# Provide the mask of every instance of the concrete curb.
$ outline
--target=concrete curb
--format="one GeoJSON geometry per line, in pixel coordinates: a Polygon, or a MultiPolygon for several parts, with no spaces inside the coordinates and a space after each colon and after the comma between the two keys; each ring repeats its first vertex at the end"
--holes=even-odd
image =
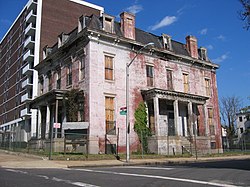
{"type": "Polygon", "coordinates": [[[93,161],[89,160],[84,161],[62,160],[48,160],[48,158],[30,154],[26,153],[14,152],[6,150],[0,150],[0,154],[2,154],[2,159],[0,163],[0,166],[22,168],[27,168],[25,167],[32,168],[46,168],[47,165],[49,169],[50,168],[77,168],[100,167],[108,167],[137,166],[141,165],[148,166],[173,165],[186,164],[206,162],[226,161],[235,160],[241,160],[250,159],[250,155],[227,156],[223,157],[200,157],[196,160],[194,157],[184,158],[162,158],[156,159],[158,158],[152,159],[131,159],[129,163],[124,160],[97,160],[93,161]],[[7,155],[14,155],[11,158],[7,155]],[[22,160],[22,157],[26,159],[22,160]]]}
{"type": "MultiPolygon", "coordinates": [[[[120,161],[123,163],[107,163],[103,164],[97,163],[88,163],[88,162],[81,165],[82,164],[76,165],[67,165],[68,168],[75,168],[94,167],[108,167],[127,166],[135,166],[142,165],[149,166],[170,165],[174,165],[187,164],[207,162],[225,161],[245,159],[250,159],[250,155],[246,156],[242,156],[226,157],[212,157],[197,159],[192,159],[186,160],[188,159],[178,160],[164,160],[158,161],[154,160],[150,161],[146,161],[138,160],[139,161],[134,160],[129,163],[127,163],[123,161],[120,161]]],[[[107,162],[111,162],[113,161],[109,161],[107,162]]]]}
{"type": "Polygon", "coordinates": [[[7,150],[1,150],[0,148],[0,153],[3,153],[13,155],[20,156],[28,158],[38,159],[43,160],[48,160],[48,157],[44,157],[36,155],[31,154],[29,153],[15,152],[7,150]]]}

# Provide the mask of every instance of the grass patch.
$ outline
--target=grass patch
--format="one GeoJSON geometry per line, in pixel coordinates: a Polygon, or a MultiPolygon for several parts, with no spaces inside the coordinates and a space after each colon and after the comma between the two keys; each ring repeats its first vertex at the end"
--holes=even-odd
{"type": "MultiPolygon", "coordinates": [[[[91,154],[87,155],[82,153],[77,152],[79,153],[74,152],[65,154],[61,152],[53,152],[51,156],[52,160],[77,160],[84,161],[89,160],[87,161],[106,160],[115,160],[118,158],[116,155],[112,154],[91,154]]],[[[167,155],[147,154],[143,154],[139,152],[132,152],[134,153],[130,154],[130,159],[157,159],[178,158],[188,158],[192,156],[190,154],[176,155],[167,155]]],[[[224,153],[208,154],[201,157],[220,157],[235,156],[246,155],[250,155],[250,150],[243,151],[241,150],[229,150],[231,151],[224,150],[224,153]]],[[[35,155],[43,157],[49,157],[49,151],[29,149],[25,148],[21,149],[20,148],[10,149],[9,151],[20,153],[29,154],[35,155]]],[[[119,154],[119,158],[121,160],[126,160],[126,154],[119,154]]]]}

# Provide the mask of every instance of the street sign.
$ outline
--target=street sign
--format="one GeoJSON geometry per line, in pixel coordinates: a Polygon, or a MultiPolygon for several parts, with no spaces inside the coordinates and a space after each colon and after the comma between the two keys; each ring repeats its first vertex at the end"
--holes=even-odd
{"type": "Polygon", "coordinates": [[[120,115],[126,115],[127,113],[127,111],[120,111],[120,115]]]}
{"type": "Polygon", "coordinates": [[[120,115],[126,115],[127,113],[127,107],[121,107],[120,110],[120,115]]]}
{"type": "Polygon", "coordinates": [[[61,127],[61,123],[55,123],[52,125],[54,126],[52,127],[57,129],[61,127]]]}

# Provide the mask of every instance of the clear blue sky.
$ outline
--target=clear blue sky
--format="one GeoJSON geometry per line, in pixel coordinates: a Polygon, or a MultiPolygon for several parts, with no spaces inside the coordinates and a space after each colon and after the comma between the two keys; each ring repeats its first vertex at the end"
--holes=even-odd
{"type": "MultiPolygon", "coordinates": [[[[172,1],[156,0],[152,1],[146,0],[88,0],[88,2],[99,5],[104,7],[107,14],[117,16],[117,21],[121,11],[131,11],[136,14],[136,26],[141,29],[159,35],[165,33],[171,36],[175,40],[185,43],[185,37],[188,35],[193,35],[197,37],[199,46],[203,46],[207,48],[209,58],[215,63],[219,64],[220,68],[217,72],[217,78],[219,97],[236,95],[242,98],[243,102],[243,106],[250,105],[250,100],[246,98],[250,95],[250,32],[243,29],[244,24],[239,18],[238,12],[242,7],[238,0],[170,0],[172,1]]],[[[28,0],[0,0],[0,39],[2,38],[25,4],[28,0]]]]}

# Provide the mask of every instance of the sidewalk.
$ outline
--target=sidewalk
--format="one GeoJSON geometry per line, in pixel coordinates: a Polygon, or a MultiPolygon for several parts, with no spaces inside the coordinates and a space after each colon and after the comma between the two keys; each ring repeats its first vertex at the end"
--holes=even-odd
{"type": "Polygon", "coordinates": [[[131,165],[129,166],[140,165],[153,165],[174,164],[178,164],[198,162],[214,161],[229,160],[250,159],[250,155],[233,156],[221,157],[204,157],[196,159],[194,158],[172,158],[150,159],[133,159],[128,163],[124,161],[120,160],[108,160],[86,161],[63,161],[49,160],[46,158],[28,154],[11,152],[2,150],[0,150],[0,167],[9,168],[59,168],[82,167],[96,167],[119,166],[126,166],[131,165]]]}

